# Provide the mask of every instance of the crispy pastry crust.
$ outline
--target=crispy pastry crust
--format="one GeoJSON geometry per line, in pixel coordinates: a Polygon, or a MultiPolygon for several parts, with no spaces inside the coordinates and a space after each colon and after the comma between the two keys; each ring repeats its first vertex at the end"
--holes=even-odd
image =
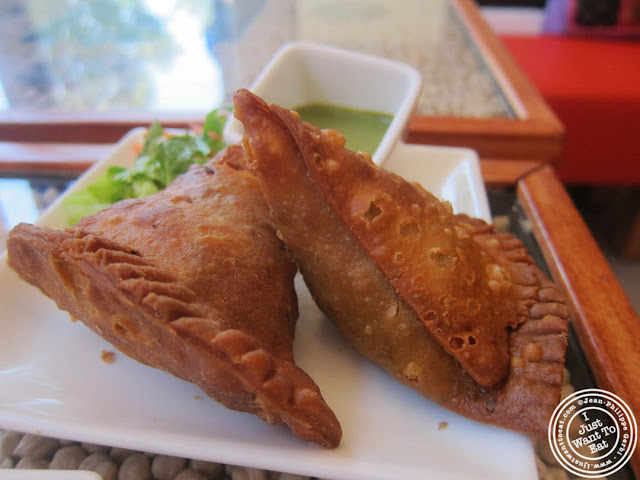
{"type": "MultiPolygon", "coordinates": [[[[280,232],[297,261],[315,301],[327,316],[333,320],[357,350],[388,371],[401,382],[450,409],[480,421],[544,436],[550,415],[559,400],[567,332],[567,312],[557,288],[538,269],[514,236],[498,233],[483,221],[452,215],[449,208],[440,204],[422,189],[372,165],[368,159],[343,148],[344,140],[334,132],[321,132],[288,111],[266,103],[244,90],[234,96],[235,113],[245,126],[244,145],[280,232]],[[421,290],[438,299],[457,298],[459,302],[443,301],[437,310],[438,318],[460,312],[453,307],[469,299],[497,308],[473,325],[471,336],[480,338],[475,328],[487,335],[496,330],[504,337],[507,359],[506,371],[492,387],[483,386],[468,371],[468,363],[462,363],[420,317],[421,310],[408,302],[421,290]],[[434,247],[448,255],[455,252],[459,265],[464,254],[468,262],[462,272],[475,273],[478,289],[462,289],[468,297],[461,297],[458,280],[448,272],[442,275],[437,264],[424,274],[422,289],[416,284],[409,295],[394,275],[388,275],[384,266],[398,251],[406,256],[401,265],[426,264],[434,247]],[[428,246],[426,260],[418,248],[407,248],[399,228],[409,219],[416,222],[406,236],[428,232],[433,236],[423,240],[428,246]],[[493,280],[499,284],[497,289],[480,287],[493,280]],[[483,303],[484,299],[494,291],[497,299],[483,303]],[[485,322],[495,322],[499,327],[483,328],[485,322]],[[431,284],[443,281],[447,288],[431,284]],[[505,308],[498,305],[497,298],[505,302],[505,308]],[[377,218],[385,228],[374,224],[377,218]]],[[[392,271],[401,276],[420,274],[412,269],[392,271]]],[[[458,336],[457,326],[446,333],[452,337],[458,336]]],[[[503,372],[499,364],[494,370],[503,372]]]]}
{"type": "Polygon", "coordinates": [[[61,232],[21,223],[10,232],[8,246],[10,267],[57,302],[58,306],[82,321],[124,353],[141,362],[198,384],[207,394],[229,408],[253,413],[272,424],[284,423],[299,437],[329,447],[337,447],[341,437],[340,425],[311,378],[293,363],[292,342],[298,306],[292,281],[296,268],[280,243],[254,176],[242,169],[242,150],[235,146],[209,164],[193,167],[164,191],[145,199],[125,201],[82,221],[77,227],[61,232]]]}
{"type": "Polygon", "coordinates": [[[344,141],[333,133],[323,135],[284,110],[273,107],[273,111],[294,135],[312,176],[329,204],[354,235],[360,245],[446,352],[453,356],[478,383],[484,386],[493,386],[506,376],[509,359],[506,327],[515,328],[518,323],[514,305],[509,295],[510,279],[507,273],[488,256],[483,254],[479,245],[471,240],[469,228],[454,216],[450,204],[442,202],[418,185],[409,183],[344,149],[344,141]]]}

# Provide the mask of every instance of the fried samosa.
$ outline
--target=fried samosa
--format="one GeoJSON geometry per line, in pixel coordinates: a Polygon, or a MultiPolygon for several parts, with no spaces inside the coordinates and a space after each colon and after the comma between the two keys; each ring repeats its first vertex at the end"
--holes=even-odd
{"type": "Polygon", "coordinates": [[[245,89],[234,95],[235,115],[244,124],[244,145],[250,168],[254,169],[282,238],[292,253],[319,308],[336,324],[357,350],[406,385],[447,408],[475,420],[534,434],[545,434],[551,413],[559,400],[566,346],[568,313],[559,290],[538,269],[517,238],[497,231],[485,222],[453,214],[452,209],[419,186],[372,164],[370,155],[345,149],[343,135],[331,130],[322,131],[300,119],[296,113],[265,102],[245,89]]]}
{"type": "Polygon", "coordinates": [[[255,177],[242,168],[244,155],[241,146],[232,146],[205,165],[194,166],[163,191],[142,199],[124,200],[92,216],[86,217],[74,228],[57,231],[22,223],[11,230],[8,241],[9,265],[27,281],[55,300],[58,306],[86,324],[129,357],[197,384],[205,393],[230,409],[253,413],[272,424],[286,424],[298,437],[332,448],[340,444],[341,427],[312,379],[294,363],[292,345],[298,312],[293,280],[297,268],[279,239],[255,177]]]}

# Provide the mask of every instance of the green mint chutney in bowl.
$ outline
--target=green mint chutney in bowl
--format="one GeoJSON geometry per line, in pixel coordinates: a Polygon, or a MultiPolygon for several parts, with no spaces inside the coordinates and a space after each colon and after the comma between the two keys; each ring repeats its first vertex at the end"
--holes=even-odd
{"type": "Polygon", "coordinates": [[[339,131],[345,136],[347,148],[356,151],[363,151],[373,155],[381,142],[393,118],[391,114],[367,110],[362,110],[335,105],[320,103],[310,103],[292,108],[300,115],[302,120],[310,123],[321,129],[333,129],[339,131]]]}
{"type": "MultiPolygon", "coordinates": [[[[303,119],[322,129],[329,128],[339,131],[345,136],[347,148],[368,152],[376,165],[382,165],[401,138],[415,106],[422,83],[420,74],[411,66],[388,59],[321,44],[300,41],[286,44],[274,56],[248,89],[266,101],[298,112],[303,119]]],[[[231,116],[225,125],[224,136],[226,143],[240,143],[244,132],[242,124],[231,116]]]]}

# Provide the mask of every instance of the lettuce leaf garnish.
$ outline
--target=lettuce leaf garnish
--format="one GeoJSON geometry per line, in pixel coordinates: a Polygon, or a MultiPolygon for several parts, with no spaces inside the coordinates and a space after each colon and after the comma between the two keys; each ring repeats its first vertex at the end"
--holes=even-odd
{"type": "Polygon", "coordinates": [[[154,122],[148,130],[145,141],[133,166],[129,168],[111,167],[91,185],[66,197],[62,205],[69,225],[75,225],[83,216],[90,215],[105,208],[118,201],[129,198],[142,198],[165,188],[177,177],[187,171],[190,165],[197,163],[203,164],[226,146],[222,138],[222,132],[230,111],[228,107],[221,107],[210,112],[206,117],[200,133],[187,131],[182,135],[168,136],[159,122],[154,122]]]}

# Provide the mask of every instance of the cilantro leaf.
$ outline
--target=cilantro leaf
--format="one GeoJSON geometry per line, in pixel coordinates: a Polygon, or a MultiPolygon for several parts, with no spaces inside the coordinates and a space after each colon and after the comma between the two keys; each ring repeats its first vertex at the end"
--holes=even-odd
{"type": "Polygon", "coordinates": [[[63,205],[69,224],[74,226],[83,216],[95,213],[118,201],[128,198],[142,198],[165,188],[177,177],[187,171],[190,165],[197,163],[204,163],[219,151],[226,147],[222,134],[225,123],[230,113],[230,108],[222,107],[212,111],[206,116],[201,134],[186,130],[182,135],[168,135],[159,122],[154,121],[148,129],[145,140],[134,165],[129,168],[111,167],[93,183],[86,188],[68,196],[64,200],[63,205]]]}

